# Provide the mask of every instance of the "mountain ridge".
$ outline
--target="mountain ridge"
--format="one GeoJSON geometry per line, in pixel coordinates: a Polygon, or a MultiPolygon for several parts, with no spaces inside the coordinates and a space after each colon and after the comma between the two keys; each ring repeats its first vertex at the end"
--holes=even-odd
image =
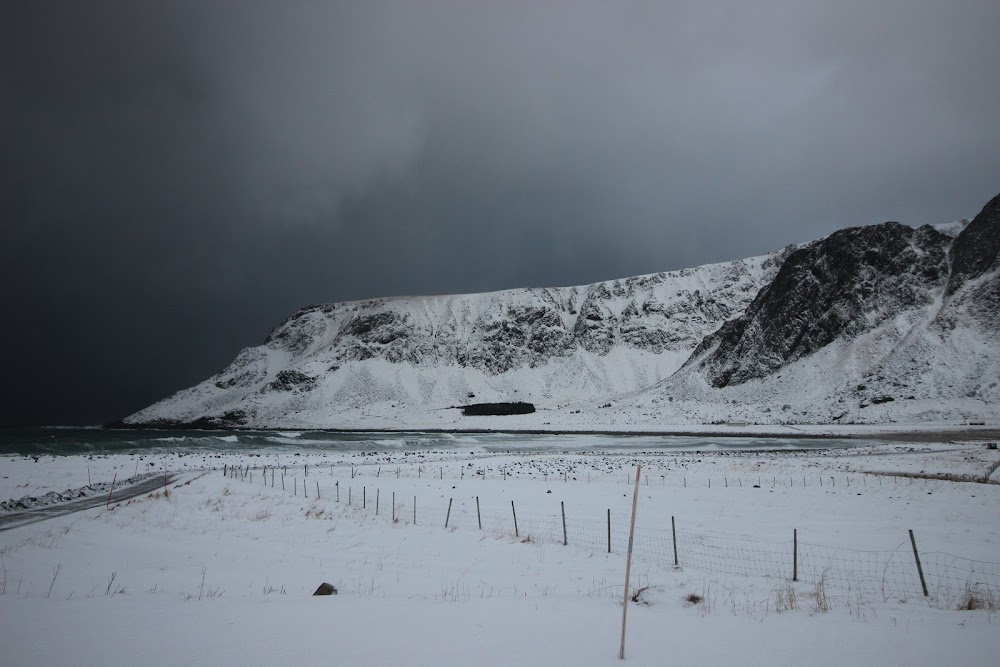
{"type": "Polygon", "coordinates": [[[938,421],[992,413],[997,401],[996,383],[977,382],[974,374],[997,377],[998,340],[1000,194],[969,223],[912,228],[895,222],[843,229],[824,238],[757,257],[572,287],[515,289],[479,294],[381,298],[303,307],[272,330],[262,345],[244,349],[224,371],[124,419],[127,426],[201,425],[254,428],[444,427],[469,424],[443,408],[467,402],[530,401],[542,408],[535,415],[492,418],[509,427],[530,428],[567,424],[608,428],[723,423],[882,423],[902,420],[938,421]],[[798,405],[804,395],[815,404],[798,405]]]}

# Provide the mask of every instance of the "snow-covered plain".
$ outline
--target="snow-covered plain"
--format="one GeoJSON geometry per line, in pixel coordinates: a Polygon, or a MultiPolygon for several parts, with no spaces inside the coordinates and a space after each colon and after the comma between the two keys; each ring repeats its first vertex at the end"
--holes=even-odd
{"type": "Polygon", "coordinates": [[[938,475],[995,480],[1000,455],[980,442],[868,444],[788,451],[780,441],[745,449],[711,446],[695,450],[664,450],[631,440],[612,447],[486,450],[481,447],[330,452],[289,446],[244,451],[158,452],[61,456],[5,456],[0,467],[0,499],[82,487],[149,471],[181,472],[168,494],[158,493],[0,532],[0,640],[6,665],[79,664],[616,664],[621,620],[626,534],[635,465],[642,465],[632,586],[642,591],[629,607],[626,658],[634,664],[996,664],[998,648],[993,611],[955,609],[970,600],[956,574],[974,560],[971,589],[981,606],[996,600],[1000,558],[999,485],[902,475],[938,475]],[[931,597],[923,598],[907,530],[913,529],[931,583],[931,597]],[[792,582],[792,529],[798,530],[800,582],[792,582]],[[322,581],[339,590],[333,598],[310,595],[322,581]],[[673,565],[671,517],[676,517],[679,568],[673,565]],[[609,510],[613,553],[606,553],[609,510]],[[560,510],[564,505],[567,522],[565,547],[560,510]]]}

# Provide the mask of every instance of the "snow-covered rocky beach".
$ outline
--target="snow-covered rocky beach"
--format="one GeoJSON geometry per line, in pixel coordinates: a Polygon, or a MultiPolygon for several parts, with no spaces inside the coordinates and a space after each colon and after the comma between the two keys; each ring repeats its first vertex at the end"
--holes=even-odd
{"type": "Polygon", "coordinates": [[[471,436],[392,446],[361,445],[336,449],[294,444],[311,436],[294,432],[274,435],[272,445],[240,446],[240,436],[215,435],[220,444],[81,454],[6,454],[0,467],[0,498],[18,500],[166,473],[174,480],[164,489],[63,516],[0,531],[0,639],[7,664],[422,664],[614,664],[619,649],[628,529],[636,466],[641,467],[625,656],[635,664],[844,664],[996,664],[995,614],[1000,590],[1000,523],[996,519],[999,453],[980,441],[884,442],[709,441],[668,448],[654,439],[518,438],[484,441],[471,436]],[[909,532],[913,531],[929,594],[924,597],[909,532]],[[311,595],[325,581],[337,588],[335,597],[311,595]]]}

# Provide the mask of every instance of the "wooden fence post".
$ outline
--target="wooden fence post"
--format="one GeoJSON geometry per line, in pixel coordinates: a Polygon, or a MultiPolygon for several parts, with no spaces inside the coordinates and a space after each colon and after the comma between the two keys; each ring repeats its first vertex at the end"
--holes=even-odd
{"type": "Polygon", "coordinates": [[[377,516],[379,512],[379,511],[380,489],[377,489],[376,493],[376,497],[375,514],[377,516]]]}
{"type": "Polygon", "coordinates": [[[922,588],[923,594],[926,598],[929,594],[925,579],[914,536],[912,529],[910,529],[909,534],[916,565],[922,588]]]}
{"type": "Polygon", "coordinates": [[[640,483],[640,476],[641,466],[637,465],[631,518],[627,554],[625,577],[625,589],[623,601],[623,609],[621,639],[619,659],[624,659],[628,602],[630,597],[629,584],[630,586],[630,572],[634,540],[634,534],[640,483]]]}
{"type": "Polygon", "coordinates": [[[673,543],[674,565],[675,567],[679,566],[676,535],[675,518],[673,515],[671,518],[672,535],[673,543]]]}
{"type": "Polygon", "coordinates": [[[607,545],[608,553],[611,554],[611,518],[610,507],[607,511],[607,545]]]}
{"type": "Polygon", "coordinates": [[[564,501],[560,501],[560,506],[561,504],[562,523],[564,538],[564,546],[568,544],[567,532],[565,512],[564,501]]]}
{"type": "Polygon", "coordinates": [[[447,528],[449,523],[452,504],[453,498],[449,498],[449,503],[447,512],[446,517],[445,528],[447,528]]]}
{"type": "Polygon", "coordinates": [[[516,517],[516,511],[514,506],[514,502],[513,500],[511,501],[512,507],[512,511],[514,523],[515,533],[515,537],[519,537],[518,527],[516,517]]]}
{"type": "Polygon", "coordinates": [[[480,505],[479,498],[477,495],[476,497],[477,519],[479,530],[482,530],[482,524],[481,520],[480,505]]]}
{"type": "Polygon", "coordinates": [[[109,493],[106,507],[110,506],[111,499],[114,487],[116,481],[117,473],[115,473],[111,487],[109,491],[109,493]]]}
{"type": "Polygon", "coordinates": [[[793,529],[793,582],[798,582],[797,573],[797,529],[793,529]]]}

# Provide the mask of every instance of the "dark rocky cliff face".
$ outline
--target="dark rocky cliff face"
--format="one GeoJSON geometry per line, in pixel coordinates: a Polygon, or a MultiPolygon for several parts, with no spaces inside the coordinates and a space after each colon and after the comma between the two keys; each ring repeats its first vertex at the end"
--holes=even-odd
{"type": "Polygon", "coordinates": [[[1000,329],[1000,226],[1000,194],[989,202],[956,239],[949,252],[951,272],[946,291],[948,300],[935,322],[944,329],[953,328],[963,317],[963,311],[978,324],[994,330],[1000,329]]]}
{"type": "Polygon", "coordinates": [[[341,413],[365,421],[373,408],[391,416],[427,409],[427,423],[438,423],[435,409],[472,398],[496,402],[528,398],[545,407],[584,400],[603,405],[612,397],[637,401],[621,420],[688,420],[761,418],[763,422],[888,419],[886,409],[869,419],[873,407],[909,405],[909,418],[928,421],[983,413],[997,405],[1000,332],[1000,194],[960,231],[943,232],[929,226],[914,229],[894,222],[841,230],[822,240],[763,257],[574,287],[514,290],[485,294],[376,299],[306,307],[278,326],[261,346],[245,349],[223,372],[125,419],[131,425],[264,426],[335,423],[341,413]]]}
{"type": "Polygon", "coordinates": [[[947,294],[954,294],[965,282],[979,277],[997,267],[1000,254],[1000,195],[996,195],[963,231],[955,241],[949,252],[951,267],[951,275],[948,283],[947,294]]]}
{"type": "MultiPolygon", "coordinates": [[[[277,327],[264,343],[268,348],[289,353],[295,359],[323,359],[326,372],[335,372],[350,361],[382,360],[424,367],[454,365],[498,375],[520,368],[538,368],[555,359],[566,359],[581,350],[605,357],[615,347],[661,354],[667,351],[688,351],[720,323],[742,311],[761,287],[775,273],[780,262],[791,248],[762,261],[760,268],[747,259],[712,267],[621,279],[579,288],[552,288],[483,296],[472,313],[442,297],[409,302],[410,310],[396,310],[392,299],[305,307],[277,327]]],[[[229,368],[215,381],[218,388],[234,386],[229,368]]],[[[295,385],[301,392],[307,386],[300,382],[295,385]]],[[[293,386],[283,381],[277,387],[293,386]]]]}
{"type": "MultiPolygon", "coordinates": [[[[789,255],[771,284],[763,289],[741,316],[724,324],[717,332],[705,338],[684,366],[700,368],[712,386],[723,387],[768,375],[788,363],[812,353],[841,337],[852,337],[869,330],[903,310],[930,302],[932,291],[943,287],[948,278],[948,249],[952,239],[929,226],[914,229],[893,222],[843,230],[789,255]]],[[[969,260],[969,266],[979,266],[978,261],[969,260]]]]}

